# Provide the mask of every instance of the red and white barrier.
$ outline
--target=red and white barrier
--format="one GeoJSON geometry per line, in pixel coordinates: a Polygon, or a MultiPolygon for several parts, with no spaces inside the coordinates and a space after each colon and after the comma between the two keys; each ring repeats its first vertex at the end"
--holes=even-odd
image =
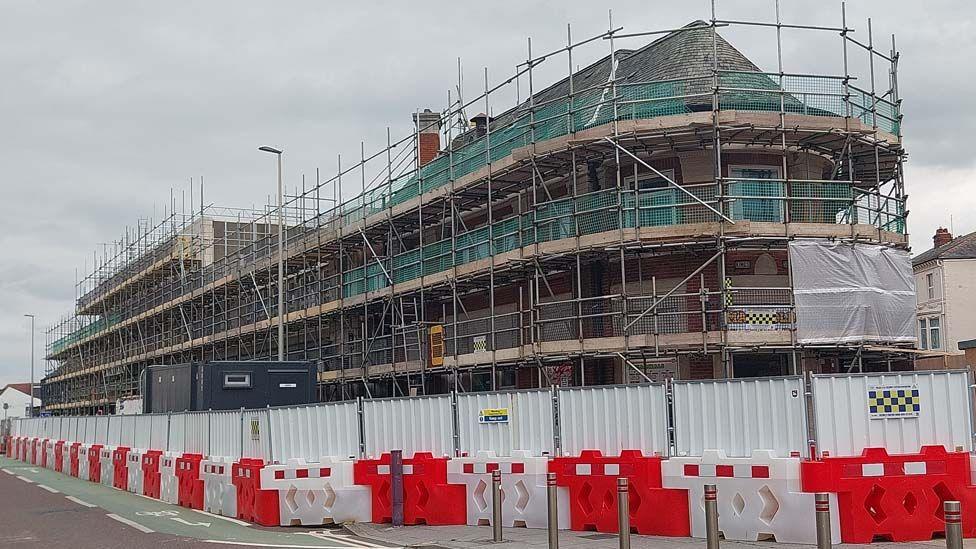
{"type": "MultiPolygon", "coordinates": [[[[704,511],[704,484],[715,484],[718,492],[719,529],[727,540],[756,541],[772,537],[779,542],[805,544],[816,544],[814,493],[803,493],[800,481],[800,457],[779,457],[771,450],[754,450],[750,458],[729,458],[719,450],[705,450],[702,457],[674,457],[662,463],[663,485],[670,488],[680,488],[689,490],[692,537],[704,538],[706,534],[704,511]]],[[[840,543],[840,526],[837,512],[831,514],[831,535],[834,543],[840,543]]],[[[837,497],[831,494],[831,507],[837,510],[837,497]]]]}
{"type": "Polygon", "coordinates": [[[284,526],[293,525],[307,526],[351,522],[369,522],[372,516],[370,487],[355,485],[352,460],[329,457],[322,457],[319,462],[307,462],[302,459],[291,459],[285,464],[265,466],[260,472],[260,486],[262,490],[278,491],[280,525],[284,526]]]}
{"type": "Polygon", "coordinates": [[[204,499],[203,510],[212,513],[230,517],[237,517],[237,491],[232,479],[233,458],[218,457],[202,460],[200,468],[200,474],[204,484],[204,499]]]}
{"type": "Polygon", "coordinates": [[[180,454],[171,452],[165,452],[160,458],[160,464],[159,468],[160,474],[160,500],[166,503],[174,504],[178,504],[178,491],[179,481],[176,475],[176,461],[180,454]]]}
{"type": "Polygon", "coordinates": [[[114,487],[114,466],[113,455],[115,447],[106,445],[101,448],[99,460],[101,469],[100,478],[101,484],[110,487],[114,487]]]}
{"type": "MultiPolygon", "coordinates": [[[[512,457],[496,457],[493,451],[481,451],[478,456],[453,459],[448,462],[448,483],[453,484],[462,484],[466,486],[467,505],[467,525],[491,525],[492,515],[492,472],[497,470],[501,471],[502,510],[503,527],[547,528],[548,523],[546,478],[548,470],[548,457],[531,456],[529,452],[514,451],[512,457]]],[[[558,528],[569,529],[570,523],[569,490],[560,486],[557,490],[558,508],[558,528]]]]}

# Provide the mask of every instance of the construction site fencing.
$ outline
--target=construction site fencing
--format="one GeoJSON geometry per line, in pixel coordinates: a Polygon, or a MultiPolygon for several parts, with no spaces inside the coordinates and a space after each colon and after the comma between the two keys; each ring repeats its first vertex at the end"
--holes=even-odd
{"type": "Polygon", "coordinates": [[[459,453],[475,456],[483,452],[493,452],[499,456],[510,456],[515,450],[529,452],[531,456],[553,455],[556,445],[554,435],[553,412],[554,394],[552,390],[528,390],[514,392],[457,394],[458,442],[459,453]],[[485,417],[485,410],[505,410],[508,414],[505,422],[493,422],[485,417]]]}
{"type": "Polygon", "coordinates": [[[755,449],[775,450],[783,457],[806,450],[808,442],[806,386],[803,377],[785,377],[705,381],[678,381],[673,383],[673,409],[675,454],[679,456],[701,456],[705,450],[722,449],[728,457],[750,457],[755,449]]]}
{"type": "Polygon", "coordinates": [[[928,445],[944,445],[949,451],[959,448],[965,451],[973,450],[973,430],[971,375],[968,371],[944,371],[883,374],[841,375],[813,375],[812,386],[816,436],[819,450],[835,456],[858,455],[867,447],[884,448],[890,453],[913,453],[928,445]]]}
{"type": "Polygon", "coordinates": [[[929,445],[942,445],[948,450],[972,450],[973,428],[970,374],[964,370],[923,373],[846,374],[576,387],[380,399],[265,409],[98,417],[48,417],[13,420],[12,435],[232,458],[256,458],[283,463],[295,458],[314,461],[322,457],[377,457],[396,449],[409,456],[416,452],[432,452],[435,456],[494,455],[573,456],[587,450],[599,450],[605,455],[617,455],[624,450],[638,450],[647,455],[698,457],[717,451],[730,458],[749,458],[757,449],[781,457],[804,455],[811,446],[830,456],[858,456],[866,448],[882,448],[891,454],[914,453],[929,445]]]}

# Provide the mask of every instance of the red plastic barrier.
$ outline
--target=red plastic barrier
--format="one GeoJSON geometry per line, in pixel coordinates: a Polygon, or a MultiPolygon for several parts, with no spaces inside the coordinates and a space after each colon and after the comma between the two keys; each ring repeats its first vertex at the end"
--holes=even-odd
{"type": "Polygon", "coordinates": [[[113,466],[113,486],[121,490],[128,490],[127,462],[127,455],[130,449],[129,447],[120,446],[114,449],[112,456],[113,466]]]}
{"type": "Polygon", "coordinates": [[[30,442],[30,464],[34,465],[38,465],[38,453],[40,440],[37,438],[32,438],[30,442]]]}
{"type": "Polygon", "coordinates": [[[801,485],[804,492],[833,492],[838,494],[839,513],[842,541],[846,543],[869,543],[876,539],[885,539],[896,542],[931,540],[935,535],[944,535],[943,501],[958,500],[962,503],[964,537],[976,537],[976,490],[970,480],[970,454],[962,452],[947,453],[942,446],[925,446],[919,454],[888,455],[884,448],[866,448],[859,457],[826,457],[821,460],[801,463],[801,485]]]}
{"type": "Polygon", "coordinates": [[[64,473],[63,468],[63,464],[64,446],[66,441],[60,440],[56,442],[54,451],[55,457],[54,470],[60,473],[64,473]]]}
{"type": "Polygon", "coordinates": [[[70,476],[75,477],[79,477],[79,454],[81,443],[75,442],[71,444],[69,452],[70,476]]]}
{"type": "Polygon", "coordinates": [[[178,505],[198,510],[203,510],[204,484],[200,476],[200,463],[203,458],[202,454],[185,454],[176,460],[176,474],[178,481],[178,505]]]}
{"type": "Polygon", "coordinates": [[[88,477],[91,482],[97,483],[101,483],[101,471],[100,452],[103,446],[95,443],[88,448],[88,459],[89,475],[88,477]]]}
{"type": "Polygon", "coordinates": [[[570,491],[570,509],[571,529],[578,531],[618,532],[617,503],[617,478],[626,477],[629,483],[629,507],[631,528],[638,533],[646,535],[679,536],[690,536],[688,497],[687,490],[662,488],[661,456],[643,456],[639,450],[624,450],[619,457],[603,456],[599,450],[584,450],[579,457],[558,457],[549,462],[549,471],[557,474],[557,485],[568,487],[570,491]]]}
{"type": "Polygon", "coordinates": [[[161,451],[153,450],[148,450],[143,454],[141,464],[143,475],[143,489],[144,495],[157,499],[160,499],[160,487],[161,483],[160,462],[161,451]]]}
{"type": "Polygon", "coordinates": [[[236,488],[237,494],[237,518],[265,526],[280,526],[279,495],[278,490],[262,490],[260,483],[260,471],[265,466],[264,460],[245,458],[232,465],[232,482],[236,488]]]}
{"type": "MultiPolygon", "coordinates": [[[[464,485],[452,485],[447,482],[447,458],[434,458],[431,453],[419,452],[409,459],[403,459],[404,524],[453,525],[462,525],[466,523],[466,489],[464,485]]],[[[379,460],[360,460],[353,464],[354,484],[371,486],[372,522],[377,523],[392,522],[392,508],[390,466],[391,454],[383,454],[379,460]]]]}
{"type": "Polygon", "coordinates": [[[24,462],[27,463],[29,459],[31,442],[29,438],[23,437],[20,442],[20,446],[21,454],[19,459],[24,462]]]}

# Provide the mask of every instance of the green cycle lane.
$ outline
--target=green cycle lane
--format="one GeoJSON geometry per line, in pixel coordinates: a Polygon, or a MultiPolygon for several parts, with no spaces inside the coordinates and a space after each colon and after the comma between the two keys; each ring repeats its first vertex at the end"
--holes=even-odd
{"type": "Polygon", "coordinates": [[[29,465],[4,457],[0,457],[0,470],[49,492],[62,495],[81,506],[102,508],[108,516],[144,533],[156,532],[218,543],[257,547],[306,548],[332,549],[393,547],[357,538],[340,530],[290,528],[265,528],[242,521],[168,504],[161,501],[72,477],[42,467],[29,465]]]}

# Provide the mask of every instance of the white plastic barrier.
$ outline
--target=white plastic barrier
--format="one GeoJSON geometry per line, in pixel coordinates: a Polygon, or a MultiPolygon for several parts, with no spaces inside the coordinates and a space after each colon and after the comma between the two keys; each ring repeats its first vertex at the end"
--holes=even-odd
{"type": "MultiPolygon", "coordinates": [[[[674,457],[662,463],[663,487],[689,490],[692,537],[706,538],[704,507],[704,484],[716,484],[718,495],[719,529],[727,540],[757,541],[771,537],[782,543],[815,544],[816,539],[814,494],[800,491],[800,457],[777,457],[774,450],[754,450],[751,458],[729,458],[720,450],[705,450],[702,457],[674,457]]],[[[834,543],[840,543],[839,513],[833,512],[831,516],[831,530],[834,543]]],[[[831,509],[838,509],[836,494],[830,494],[831,509]]]]}
{"type": "Polygon", "coordinates": [[[82,480],[89,480],[89,461],[88,454],[89,444],[85,443],[81,443],[78,448],[78,478],[82,480]]]}
{"type": "Polygon", "coordinates": [[[136,494],[143,494],[144,476],[142,468],[142,457],[146,450],[133,448],[128,451],[126,458],[127,491],[136,494]]]}
{"type": "Polygon", "coordinates": [[[160,500],[167,503],[174,504],[178,503],[178,480],[176,476],[176,459],[181,455],[174,452],[166,452],[159,458],[160,484],[160,500]]]}
{"type": "Polygon", "coordinates": [[[55,468],[55,446],[58,441],[53,439],[47,439],[44,445],[44,449],[46,457],[44,462],[46,467],[52,470],[56,469],[55,468]]]}
{"type": "Polygon", "coordinates": [[[107,486],[112,487],[114,483],[114,472],[113,455],[115,446],[105,445],[100,451],[100,483],[107,486]]]}
{"type": "Polygon", "coordinates": [[[70,441],[65,441],[62,450],[62,474],[70,476],[70,462],[71,464],[70,455],[70,449],[72,442],[70,441]]]}
{"type": "Polygon", "coordinates": [[[237,517],[237,494],[236,487],[233,483],[231,473],[234,459],[227,457],[213,457],[201,461],[200,474],[204,484],[204,511],[229,517],[237,517]]]}
{"type": "Polygon", "coordinates": [[[319,462],[308,462],[301,458],[289,459],[287,464],[265,466],[260,473],[260,481],[262,489],[279,491],[280,522],[281,526],[298,525],[308,526],[349,522],[369,522],[371,518],[371,492],[370,487],[355,485],[353,481],[353,460],[322,456],[319,462]]]}
{"type": "MultiPolygon", "coordinates": [[[[482,451],[475,457],[459,458],[448,461],[448,483],[453,484],[462,484],[466,485],[467,511],[467,524],[475,526],[491,525],[492,513],[492,471],[501,470],[502,511],[503,527],[546,528],[548,524],[546,475],[548,468],[548,457],[531,457],[526,451],[512,451],[512,457],[497,457],[491,451],[482,451]]],[[[568,529],[570,525],[569,492],[567,488],[557,488],[558,508],[558,528],[568,529]]]]}

